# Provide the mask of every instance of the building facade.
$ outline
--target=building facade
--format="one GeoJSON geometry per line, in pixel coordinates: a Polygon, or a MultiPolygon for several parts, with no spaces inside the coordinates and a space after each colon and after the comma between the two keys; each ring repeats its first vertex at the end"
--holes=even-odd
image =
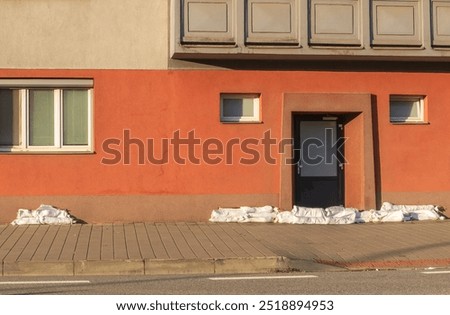
{"type": "Polygon", "coordinates": [[[19,208],[35,209],[40,204],[49,204],[69,210],[74,216],[91,223],[147,221],[206,221],[213,209],[224,207],[273,205],[288,211],[293,205],[318,206],[343,205],[360,209],[375,209],[384,201],[403,204],[432,204],[450,207],[450,68],[450,0],[416,0],[141,0],[119,1],[0,0],[0,223],[12,222],[19,208]]]}

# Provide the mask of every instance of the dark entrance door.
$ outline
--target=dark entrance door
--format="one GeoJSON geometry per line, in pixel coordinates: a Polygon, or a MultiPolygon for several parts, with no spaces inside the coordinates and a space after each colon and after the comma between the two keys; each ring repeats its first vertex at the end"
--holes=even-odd
{"type": "Polygon", "coordinates": [[[295,156],[297,163],[294,168],[294,188],[295,204],[300,206],[311,207],[324,207],[335,206],[344,204],[344,179],[343,172],[344,164],[342,128],[339,117],[335,116],[315,115],[300,115],[295,117],[294,122],[294,132],[295,156]]]}

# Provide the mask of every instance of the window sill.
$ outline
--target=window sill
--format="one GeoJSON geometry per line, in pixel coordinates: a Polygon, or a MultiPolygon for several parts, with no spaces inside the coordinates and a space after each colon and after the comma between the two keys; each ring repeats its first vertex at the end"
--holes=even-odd
{"type": "Polygon", "coordinates": [[[393,125],[429,125],[432,123],[428,122],[392,122],[391,120],[390,124],[393,125]]]}
{"type": "Polygon", "coordinates": [[[225,124],[263,124],[263,122],[261,121],[220,121],[220,123],[225,124]]]}
{"type": "Polygon", "coordinates": [[[0,155],[88,155],[97,153],[95,151],[91,149],[81,150],[65,149],[43,150],[36,150],[18,149],[14,149],[0,148],[0,155]]]}

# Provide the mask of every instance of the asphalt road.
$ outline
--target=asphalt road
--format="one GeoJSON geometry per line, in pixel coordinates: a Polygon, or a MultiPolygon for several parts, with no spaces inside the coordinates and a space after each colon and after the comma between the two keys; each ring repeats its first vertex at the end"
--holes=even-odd
{"type": "Polygon", "coordinates": [[[131,276],[59,277],[0,277],[0,294],[68,294],[77,295],[81,294],[98,295],[185,295],[189,294],[202,295],[233,295],[237,294],[260,295],[264,294],[269,295],[303,295],[307,294],[318,295],[328,295],[365,294],[369,295],[388,294],[397,294],[408,295],[415,294],[446,295],[450,294],[450,270],[442,269],[432,270],[409,270],[342,272],[288,273],[264,274],[260,275],[194,276],[131,276]]]}

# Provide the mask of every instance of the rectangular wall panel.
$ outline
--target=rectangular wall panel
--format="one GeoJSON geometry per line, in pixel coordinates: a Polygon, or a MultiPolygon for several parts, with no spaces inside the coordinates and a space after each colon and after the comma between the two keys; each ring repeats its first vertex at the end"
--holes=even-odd
{"type": "Polygon", "coordinates": [[[299,8],[297,0],[248,0],[246,3],[246,25],[247,29],[246,36],[246,43],[276,44],[295,44],[299,42],[298,35],[298,30],[299,8]]]}
{"type": "Polygon", "coordinates": [[[432,33],[433,37],[433,46],[445,46],[450,47],[450,1],[445,1],[441,0],[439,1],[432,1],[432,13],[433,23],[432,27],[433,31],[432,33]]]}
{"type": "Polygon", "coordinates": [[[361,45],[360,26],[360,0],[310,0],[309,18],[310,28],[310,44],[333,45],[361,45]]]}
{"type": "Polygon", "coordinates": [[[374,0],[372,3],[372,44],[376,46],[378,45],[393,46],[422,46],[422,19],[421,6],[422,4],[420,0],[410,1],[400,0],[396,1],[380,0],[374,0]]]}
{"type": "Polygon", "coordinates": [[[208,44],[221,43],[235,43],[234,29],[235,13],[234,7],[235,0],[211,0],[207,1],[193,0],[183,0],[182,15],[183,19],[182,24],[183,42],[202,43],[208,44]]]}

